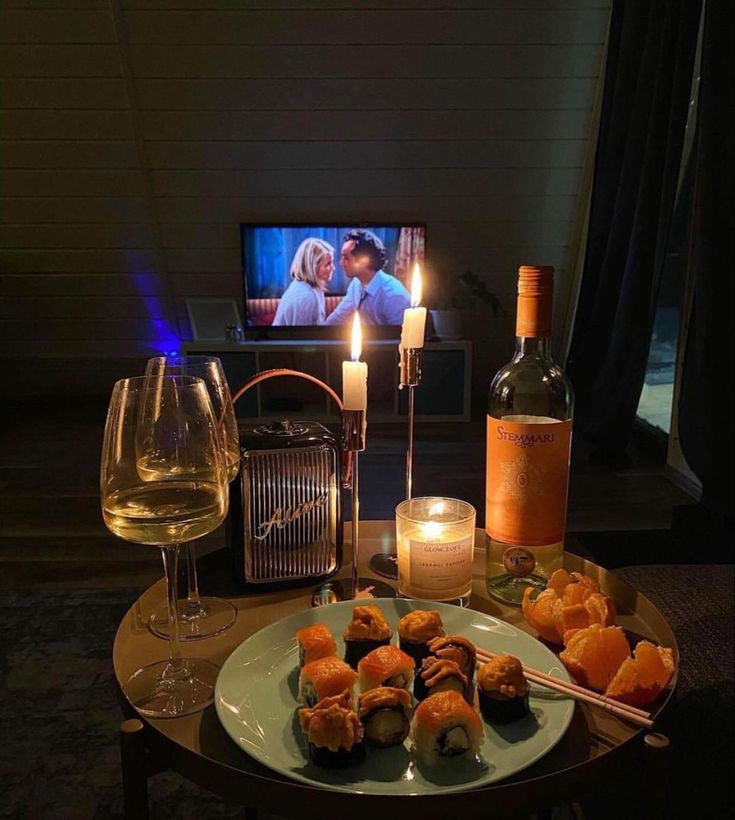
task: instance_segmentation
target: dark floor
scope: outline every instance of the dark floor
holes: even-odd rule
[[[161,576],[158,550],[121,541],[106,531],[99,511],[98,476],[105,407],[93,404],[73,405],[60,400],[48,405],[22,405],[9,413],[0,430],[0,589],[86,588],[144,586]],[[639,446],[631,463],[621,467],[590,466],[580,446],[574,446],[567,529],[571,533],[620,532],[620,549],[626,551],[625,531],[666,531],[670,527],[673,509],[694,501],[665,477],[656,453]],[[476,506],[480,527],[484,518],[485,422],[416,425],[414,495],[443,495],[462,498]],[[404,425],[369,425],[367,450],[361,457],[361,509],[364,519],[393,519],[396,504],[404,498],[405,430]],[[656,563],[666,559],[654,550],[656,537],[637,543],[634,563]],[[222,529],[203,540],[200,549],[205,552],[223,545]],[[581,539],[569,538],[569,547],[580,551]]]

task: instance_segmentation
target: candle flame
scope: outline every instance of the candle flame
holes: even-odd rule
[[[436,539],[440,536],[442,529],[442,525],[438,522],[432,521],[428,521],[424,526],[424,532],[426,537],[430,539]]]
[[[420,305],[422,294],[422,287],[420,267],[418,262],[416,262],[413,271],[411,289],[411,307],[416,307]]]
[[[359,312],[356,311],[354,317],[352,325],[351,350],[351,357],[352,361],[359,361],[362,350],[362,337],[360,320],[359,316]]]

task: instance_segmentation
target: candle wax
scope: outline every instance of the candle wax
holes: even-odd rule
[[[343,401],[344,409],[349,410],[366,410],[367,406],[367,363],[356,361],[345,361],[343,364]]]
[[[405,309],[403,319],[401,338],[400,344],[403,349],[412,348],[423,348],[424,344],[425,325],[427,312],[425,307],[414,307]]]

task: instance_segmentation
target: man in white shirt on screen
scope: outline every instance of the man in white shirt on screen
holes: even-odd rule
[[[355,229],[347,232],[342,245],[340,263],[350,281],[345,296],[325,321],[325,325],[340,325],[350,320],[355,311],[359,309],[361,321],[371,325],[402,325],[404,310],[410,306],[410,295],[402,283],[395,277],[382,270],[387,258],[384,245],[376,235],[365,229]]]

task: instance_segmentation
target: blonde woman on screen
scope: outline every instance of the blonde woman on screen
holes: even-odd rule
[[[273,326],[302,326],[323,324],[326,318],[325,307],[325,292],[335,270],[333,246],[319,238],[307,238],[301,243],[294,256],[290,270],[291,282],[281,298],[273,322]]]

